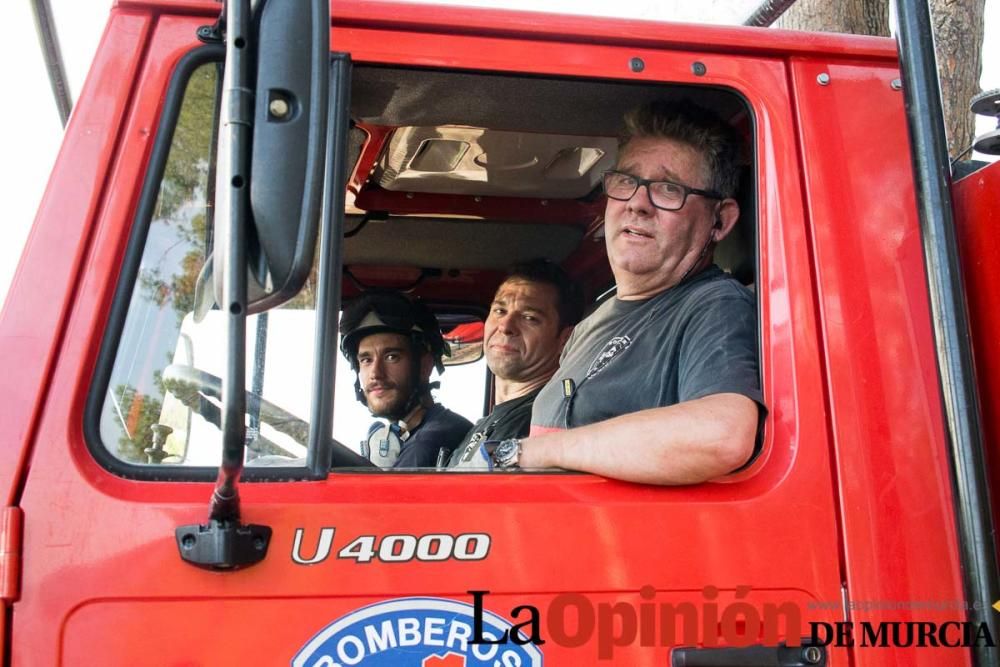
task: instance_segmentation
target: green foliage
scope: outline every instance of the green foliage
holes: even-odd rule
[[[161,307],[169,303],[177,314],[179,323],[186,314],[193,311],[196,279],[205,261],[208,220],[209,166],[214,154],[213,127],[216,120],[216,98],[217,64],[209,63],[198,68],[190,77],[172,140],[152,224],[174,226],[179,241],[164,251],[164,256],[179,244],[190,247],[177,267],[171,261],[164,271],[162,259],[151,266],[146,261],[139,277],[139,286],[146,298]],[[178,267],[180,273],[172,273]]]
[[[155,213],[157,218],[175,222],[190,222],[190,214],[181,212],[186,208],[196,203],[203,208],[209,190],[207,181],[210,159],[214,151],[212,144],[216,104],[217,64],[210,63],[197,68],[189,80],[184,100],[173,136]]]
[[[132,385],[117,385],[114,392],[118,399],[128,431],[124,430],[118,440],[119,458],[130,462],[144,464],[149,461],[144,450],[153,445],[153,433],[150,427],[158,422],[162,409],[162,393],[159,393],[160,398],[150,395],[140,394]]]

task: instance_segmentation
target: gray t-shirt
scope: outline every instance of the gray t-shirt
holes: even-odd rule
[[[561,356],[560,367],[535,400],[531,420],[533,432],[581,426],[649,408],[662,407],[727,391],[747,396],[764,408],[760,387],[755,302],[749,290],[714,266],[645,301],[608,300],[576,327]]]

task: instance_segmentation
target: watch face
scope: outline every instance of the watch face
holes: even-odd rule
[[[516,441],[512,440],[505,440],[500,443],[495,451],[494,456],[495,460],[502,461],[508,458],[516,451],[517,445]]]

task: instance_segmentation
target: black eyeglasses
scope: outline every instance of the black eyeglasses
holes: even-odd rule
[[[626,201],[632,198],[640,186],[646,186],[650,203],[657,209],[672,211],[679,210],[685,205],[687,197],[692,194],[718,200],[726,199],[719,192],[694,188],[669,181],[644,179],[622,172],[610,170],[603,173],[603,187],[607,196],[615,200]]]

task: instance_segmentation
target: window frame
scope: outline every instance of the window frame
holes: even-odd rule
[[[131,463],[116,457],[106,445],[100,431],[101,415],[133,294],[167,163],[172,146],[174,134],[192,74],[204,64],[224,62],[225,49],[224,45],[208,44],[188,51],[178,61],[170,77],[151,151],[133,218],[133,222],[115,289],[84,409],[83,420],[84,440],[90,453],[99,465],[113,474],[126,479],[153,481],[213,481],[218,473],[218,466],[146,465]],[[249,481],[283,481],[293,479],[315,479],[306,466],[289,467],[245,467],[242,478]]]
[[[225,49],[220,45],[204,45],[189,51],[180,58],[170,77],[154,141],[133,219],[133,223],[84,411],[84,439],[91,454],[99,465],[116,475],[129,479],[173,481],[211,481],[217,476],[218,466],[151,465],[127,462],[115,456],[101,437],[100,426],[102,411],[135,285],[177,124],[191,75],[200,67],[208,63],[224,61]],[[354,467],[340,467],[329,465],[333,434],[329,445],[315,446],[318,437],[311,426],[306,466],[245,467],[243,475],[247,481],[280,481],[324,479],[334,473],[354,473],[364,470]],[[758,130],[755,107],[742,91],[726,86],[714,86],[739,99],[749,116],[750,134],[746,141],[753,147],[749,172],[752,183],[747,187],[753,213],[742,221],[750,226],[754,281],[759,285],[761,268],[759,237],[761,220],[756,182],[759,175],[759,157],[756,150]],[[338,329],[336,321],[328,322],[328,305],[316,300],[317,335],[324,336]],[[761,298],[755,294],[758,324],[757,338],[762,389],[764,380]],[[488,367],[485,378],[484,405],[485,415],[493,404],[494,381]],[[342,252],[334,245],[333,256],[326,259],[332,266],[323,267],[322,258],[318,258],[321,275],[325,268],[340,273]],[[744,469],[760,458],[762,446],[767,446],[764,434],[766,420],[762,420],[758,448]],[[343,225],[343,216],[337,216],[332,222],[334,238],[340,238],[336,228]],[[342,285],[338,279],[328,286],[338,290]],[[420,469],[406,472],[427,473],[428,469]],[[340,294],[335,294],[335,301],[339,306]]]

